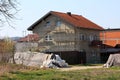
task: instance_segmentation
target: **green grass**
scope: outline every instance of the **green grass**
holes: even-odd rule
[[[37,70],[26,70],[20,71],[22,70],[16,71],[12,71],[1,76],[0,79],[1,80],[120,80],[120,67],[114,67],[107,69],[108,68],[94,69],[81,70],[73,71],[62,71],[54,69],[46,69],[44,70],[45,69]]]
[[[102,66],[104,64],[77,64],[75,65],[69,65],[72,66]]]

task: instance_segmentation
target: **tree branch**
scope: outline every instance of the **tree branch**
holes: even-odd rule
[[[18,2],[15,0],[0,0],[0,24],[2,24],[2,22],[7,22],[7,24],[13,28],[14,28],[11,24],[13,19],[17,18],[15,16],[15,14],[18,12],[17,7]]]

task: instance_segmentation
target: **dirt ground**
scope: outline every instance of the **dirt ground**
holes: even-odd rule
[[[103,68],[103,66],[70,66],[72,67],[64,68],[60,68],[61,71],[67,71],[76,70],[89,69],[99,68]]]

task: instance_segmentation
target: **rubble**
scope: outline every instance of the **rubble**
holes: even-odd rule
[[[53,54],[49,55],[51,57],[46,58],[46,59],[43,63],[41,67],[42,68],[43,67],[52,68],[56,68],[67,67],[69,65],[64,61],[66,60],[62,60],[59,55]]]

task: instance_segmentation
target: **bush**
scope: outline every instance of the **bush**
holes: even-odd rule
[[[11,40],[6,38],[7,39],[1,39],[0,42],[0,62],[8,62],[9,58],[13,56],[14,48],[14,44]]]

